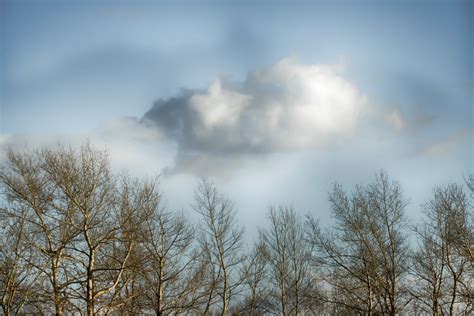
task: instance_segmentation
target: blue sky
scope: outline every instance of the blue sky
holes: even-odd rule
[[[473,33],[474,2],[470,1],[218,1],[213,2],[191,1],[1,1],[0,11],[1,29],[0,131],[5,143],[49,144],[59,141],[74,143],[86,137],[100,140],[127,169],[149,168],[137,172],[163,172],[197,150],[203,164],[179,170],[163,178],[163,188],[168,191],[171,206],[181,208],[179,187],[192,196],[192,187],[197,176],[212,176],[250,214],[270,203],[291,202],[305,211],[316,211],[325,216],[325,202],[331,182],[337,180],[349,186],[372,178],[378,168],[384,168],[406,186],[407,195],[413,199],[411,213],[428,196],[433,185],[461,179],[464,174],[473,171],[473,102],[474,98]],[[247,137],[238,140],[231,154],[219,147],[219,164],[225,169],[237,170],[223,174],[208,171],[206,163],[216,164],[210,154],[216,148],[195,137],[187,139],[169,137],[163,124],[158,138],[140,120],[159,98],[165,106],[171,97],[180,97],[183,88],[198,96],[220,78],[223,92],[261,97],[251,78],[263,69],[275,75],[280,61],[290,59],[295,69],[308,69],[312,65],[327,65],[331,70],[328,81],[340,69],[344,87],[350,84],[359,96],[366,98],[370,111],[366,110],[348,139],[330,138],[319,130],[309,130],[310,136],[323,138],[330,145],[320,146],[312,141],[294,146],[282,141],[279,132],[301,137],[290,122],[264,141],[280,144],[262,146],[263,155],[235,151],[246,146]],[[123,155],[130,147],[137,152],[135,156]],[[203,122],[186,121],[193,129]],[[344,113],[329,117],[345,121]],[[247,131],[254,127],[250,121],[245,121]],[[204,140],[218,140],[215,134]],[[309,73],[302,70],[301,81]],[[230,136],[236,129],[226,129]],[[184,102],[194,102],[192,96]]]

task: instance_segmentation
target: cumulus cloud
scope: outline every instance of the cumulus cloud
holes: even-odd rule
[[[304,65],[292,59],[284,59],[268,68],[257,70],[249,73],[243,82],[234,82],[220,77],[212,82],[206,90],[186,90],[176,97],[158,100],[144,116],[142,122],[155,124],[159,133],[176,142],[178,149],[175,165],[170,172],[188,172],[201,173],[219,165],[224,165],[229,161],[231,166],[249,155],[274,153],[317,148],[341,139],[350,138],[354,133],[367,103],[366,98],[353,83],[343,77],[340,66],[322,65]]]
[[[319,155],[329,151],[340,151],[352,147],[354,152],[363,150],[368,143],[377,142],[377,148],[384,144],[390,144],[383,152],[403,153],[416,151],[417,155],[445,151],[445,145],[436,145],[421,151],[427,140],[419,136],[417,130],[431,123],[434,117],[427,114],[422,108],[388,107],[369,104],[368,99],[353,82],[344,77],[344,68],[339,65],[304,65],[293,59],[284,59],[269,67],[250,72],[243,81],[237,82],[221,77],[211,82],[207,88],[185,90],[171,98],[158,100],[148,112],[140,119],[133,117],[112,118],[99,124],[97,128],[81,134],[30,134],[0,135],[0,147],[11,145],[33,148],[60,143],[77,147],[88,139],[97,146],[108,148],[113,164],[120,169],[126,169],[143,174],[155,173],[231,177],[244,165],[248,166],[256,161],[264,163],[272,156],[286,156],[290,153],[315,151]]]

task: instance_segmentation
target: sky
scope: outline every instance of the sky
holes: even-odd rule
[[[195,185],[200,177],[210,178],[235,202],[241,222],[251,229],[264,221],[267,207],[273,204],[293,204],[300,214],[310,213],[326,221],[330,221],[328,194],[334,182],[340,183],[350,192],[356,184],[367,184],[381,168],[399,182],[410,201],[406,211],[409,216],[417,219],[423,202],[429,199],[434,186],[459,181],[473,171],[474,37],[474,1],[464,1],[82,1],[0,0],[0,146],[39,147],[61,143],[77,147],[86,140],[109,150],[113,167],[144,177],[160,174],[162,190],[170,209],[189,211]]]

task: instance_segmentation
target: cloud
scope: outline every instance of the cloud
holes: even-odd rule
[[[459,130],[450,134],[443,138],[438,140],[434,140],[430,142],[421,148],[420,148],[418,154],[429,157],[446,156],[453,152],[454,150],[458,149],[461,145],[466,146],[472,146],[472,142],[473,132],[472,128]]]
[[[405,128],[406,126],[406,122],[402,115],[400,108],[401,107],[395,107],[392,111],[388,113],[385,117],[387,124],[391,126],[397,130],[401,130]]]
[[[162,137],[157,129],[154,128],[145,122],[140,123],[135,117],[121,117],[109,120],[100,124],[94,133],[101,135],[101,137],[107,140],[114,139],[120,139],[132,142],[136,141],[139,142],[153,142],[160,141]]]
[[[421,128],[425,127],[431,124],[434,120],[435,116],[427,113],[422,107],[418,106],[412,109],[408,109],[402,110],[401,106],[395,106],[383,115],[386,125],[387,125],[398,131],[403,131],[401,130],[412,132],[416,131]]]
[[[122,117],[113,119],[103,122],[96,128],[85,133],[38,133],[14,134],[8,135],[4,134],[0,134],[0,163],[5,157],[5,149],[11,147],[21,150],[32,150],[45,147],[55,146],[60,144],[77,148],[88,141],[94,145],[97,149],[106,149],[110,156],[112,167],[117,171],[129,171],[139,176],[149,176],[153,174],[160,174],[165,167],[173,163],[176,146],[163,139],[156,128],[152,128],[141,122],[137,118],[131,117]]]
[[[339,66],[302,64],[293,59],[284,59],[268,68],[257,70],[249,73],[243,82],[235,82],[221,77],[212,82],[206,90],[186,90],[176,97],[156,101],[151,110],[144,115],[142,122],[155,124],[161,134],[176,142],[178,149],[174,167],[168,170],[172,172],[190,172],[198,174],[204,174],[217,166],[225,167],[225,161],[231,162],[228,167],[235,165],[239,160],[257,154],[267,154],[317,148],[351,137],[354,133],[367,104],[367,99],[353,83],[343,77]]]
[[[0,134],[0,146],[1,146],[8,143],[10,136],[7,134]]]
[[[77,147],[88,139],[97,146],[109,149],[113,166],[121,170],[126,169],[139,174],[161,173],[167,175],[185,174],[195,176],[217,176],[223,179],[228,179],[255,163],[262,167],[274,156],[285,157],[292,153],[314,152],[318,155],[331,154],[335,157],[338,153],[346,159],[364,151],[370,156],[373,148],[384,148],[382,153],[400,157],[408,155],[423,155],[448,151],[446,146],[459,147],[461,143],[455,142],[451,145],[433,145],[438,141],[431,133],[422,133],[421,129],[431,124],[434,118],[421,107],[411,108],[399,106],[391,107],[374,104],[349,80],[344,75],[344,65],[306,65],[288,57],[269,67],[252,71],[240,82],[223,77],[217,78],[204,89],[188,89],[171,98],[158,100],[142,118],[128,117],[111,118],[98,124],[96,128],[83,133],[37,133],[0,135],[0,146],[9,145],[33,148],[61,143]],[[347,148],[352,148],[348,155]]]

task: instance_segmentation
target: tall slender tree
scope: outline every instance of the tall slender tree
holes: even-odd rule
[[[243,230],[238,224],[236,220],[236,212],[231,201],[218,193],[215,185],[211,181],[203,180],[199,183],[195,192],[194,209],[200,217],[200,224],[201,232],[200,241],[203,259],[207,263],[208,271],[208,298],[204,308],[205,313],[210,312],[211,307],[215,298],[218,298],[222,316],[228,311],[233,296],[242,282],[239,272],[240,266],[243,262],[245,258],[243,254]]]
[[[157,316],[185,312],[196,311],[203,298],[203,294],[200,288],[203,282],[200,276],[201,272],[198,264],[194,241],[195,233],[194,227],[183,214],[175,214],[156,208],[155,212],[149,221],[142,223],[146,238],[143,246],[142,269],[141,273],[145,289],[142,298],[145,302],[145,307],[152,309]]]
[[[244,313],[250,315],[259,315],[267,313],[271,311],[269,300],[270,292],[268,288],[268,266],[267,257],[268,259],[265,243],[260,240],[255,243],[247,256],[241,272],[243,276],[244,297],[237,309],[237,313]]]
[[[269,279],[273,289],[272,294],[274,301],[278,303],[274,305],[274,310],[283,315],[296,315],[310,311],[317,302],[315,294],[316,285],[317,281],[310,269],[310,251],[309,244],[305,241],[303,222],[297,215],[293,207],[271,207],[268,214],[270,225],[267,229],[261,231],[261,237],[266,249],[265,253],[270,272]]]

